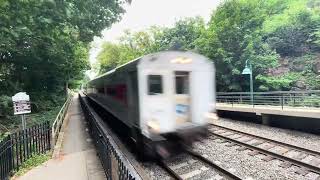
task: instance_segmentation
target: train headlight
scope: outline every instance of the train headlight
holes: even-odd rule
[[[151,121],[150,119],[147,123],[148,131],[152,133],[159,133],[160,131],[160,125],[158,121],[153,119]]]

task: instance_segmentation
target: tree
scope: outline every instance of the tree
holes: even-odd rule
[[[121,52],[119,47],[118,46],[111,43],[104,43],[102,47],[102,49],[101,53],[97,57],[99,65],[100,65],[99,69],[100,73],[101,74],[110,70],[116,67],[117,67],[119,59],[120,59],[120,54]]]
[[[202,18],[198,17],[194,17],[196,18],[188,18],[180,20],[175,23],[174,27],[170,28],[164,28],[162,33],[158,36],[155,36],[157,43],[162,47],[161,49],[165,50],[169,49],[184,50],[194,50],[195,48],[195,42],[200,36],[202,32],[205,28],[205,24]]]
[[[89,68],[88,59],[88,44],[92,39],[94,35],[99,35],[100,31],[120,19],[121,15],[124,11],[122,4],[126,1],[118,0],[101,1],[99,0],[79,0],[75,1],[71,0],[59,1],[45,0],[41,1],[35,0],[3,0],[0,4],[1,8],[0,13],[1,18],[0,27],[0,34],[2,42],[0,46],[0,80],[6,82],[0,90],[1,94],[9,94],[21,90],[36,94],[40,92],[45,92],[53,93],[58,92],[63,89],[63,85],[68,85],[70,81],[81,78],[84,70]]]
[[[114,67],[118,66],[126,62],[142,55],[163,50],[189,50],[196,51],[210,58],[216,64],[217,86],[217,91],[246,91],[249,87],[249,80],[241,74],[247,60],[252,64],[255,84],[255,91],[282,90],[289,90],[290,86],[300,88],[299,81],[305,82],[306,86],[301,88],[313,88],[319,87],[313,85],[312,79],[316,78],[316,74],[310,69],[311,64],[317,64],[315,59],[319,59],[320,41],[320,13],[318,0],[289,0],[285,1],[281,0],[227,0],[218,7],[213,13],[210,21],[207,26],[200,17],[184,19],[176,22],[173,27],[153,27],[147,30],[134,33],[127,31],[121,39],[120,43],[114,43],[112,47],[117,49],[117,58],[109,58],[113,56],[107,53],[101,52],[108,61],[101,61]],[[300,67],[302,63],[309,64],[301,69]]]
[[[215,12],[212,17],[208,28],[197,41],[197,49],[202,53],[211,58],[215,62],[217,70],[217,89],[220,91],[243,91],[244,84],[243,83],[241,73],[246,61],[250,60],[254,68],[254,75],[265,72],[268,65],[272,67],[277,66],[277,54],[262,40],[261,30],[267,15],[279,11],[277,10],[273,10],[269,2],[262,2],[258,0],[249,1],[243,0],[230,0],[221,5]]]
[[[199,17],[189,18],[178,21],[175,24],[172,28],[163,28],[154,26],[145,31],[132,32],[128,30],[125,31],[123,36],[120,37],[120,43],[115,43],[105,42],[102,47],[102,51],[98,54],[98,69],[99,74],[103,73],[107,71],[123,64],[140,56],[164,50],[195,50],[195,42],[197,38],[199,38],[203,30],[205,30],[205,25],[203,19]]]
[[[41,102],[55,102],[57,95],[61,96],[64,89],[68,88],[69,84],[74,85],[83,78],[85,70],[89,69],[88,56],[88,45],[94,36],[98,36],[103,29],[111,26],[111,24],[119,20],[124,12],[123,5],[126,1],[124,0],[110,0],[106,1],[96,0],[66,0],[62,1],[58,0],[2,0],[0,3],[0,36],[1,40],[0,49],[0,95],[11,96],[19,91],[25,91],[30,94],[34,103]],[[45,103],[38,103],[41,105]],[[52,107],[48,105],[45,107]]]
[[[298,56],[303,54],[307,52],[313,51],[313,43],[317,38],[311,35],[315,34],[317,29],[320,25],[319,19],[313,16],[312,11],[306,9],[302,9],[299,11],[293,13],[295,14],[291,14],[287,21],[281,25],[278,24],[278,27],[266,35],[267,41],[270,46],[275,49],[280,55],[285,56]],[[284,13],[283,16],[287,16]],[[273,21],[269,22],[270,23]]]

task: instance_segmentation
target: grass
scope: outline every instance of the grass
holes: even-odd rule
[[[19,170],[20,171],[14,172],[13,177],[17,177],[21,176],[29,171],[33,168],[38,166],[49,160],[51,157],[52,152],[49,152],[45,154],[34,154],[34,156],[25,161],[21,166]]]

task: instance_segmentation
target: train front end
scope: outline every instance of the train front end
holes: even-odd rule
[[[187,52],[173,52],[169,51],[150,55],[143,58],[138,65],[140,114],[140,127],[144,136],[148,138],[147,143],[150,149],[155,152],[163,158],[170,156],[174,151],[183,145],[190,145],[195,141],[206,135],[208,119],[207,114],[216,110],[211,106],[215,101],[215,90],[214,65],[205,57],[195,53]]]

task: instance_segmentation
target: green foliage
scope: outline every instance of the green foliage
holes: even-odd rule
[[[99,69],[99,73],[101,74],[110,70],[133,59],[143,54],[137,50],[133,49],[133,47],[130,47],[126,45],[118,45],[107,42],[103,44],[101,53],[98,56]]]
[[[319,49],[320,47],[320,28],[318,29],[313,33],[314,39],[314,43]]]
[[[308,86],[308,89],[312,89],[319,90],[320,88],[320,76],[318,75],[313,74],[315,73],[307,73],[303,76],[305,77],[305,81]]]
[[[216,65],[217,71],[217,87],[218,91],[244,91],[248,85],[248,81],[243,82],[241,72],[245,65],[245,60],[250,60],[253,67],[253,75],[256,76],[255,90],[290,90],[293,85],[298,81],[301,76],[296,76],[294,72],[276,77],[268,73],[270,69],[274,69],[282,65],[282,57],[288,56],[292,57],[299,56],[303,56],[311,52],[315,52],[320,51],[314,45],[318,36],[316,31],[320,26],[319,14],[317,13],[315,3],[308,0],[290,0],[286,1],[278,0],[270,0],[266,1],[256,0],[229,0],[222,4],[213,15],[207,30],[197,42],[199,51],[213,59]],[[304,61],[305,64],[312,64],[307,61]]]
[[[280,90],[286,90],[305,89],[320,89],[320,81],[317,74],[313,73],[313,65],[316,59],[317,59],[317,55],[313,54],[307,54],[302,56],[296,57],[291,57],[287,58],[288,63],[287,67],[291,70],[287,73],[284,73],[280,75],[274,75],[272,76],[268,74],[266,75],[258,75],[256,79],[259,86],[259,90],[263,91]]]
[[[297,14],[291,18],[292,23],[283,25],[277,28],[271,33],[266,36],[268,36],[267,40],[271,47],[275,49],[280,55],[285,56],[297,56],[302,54],[308,51],[312,51],[312,42],[316,41],[312,34],[314,34],[316,29],[320,22],[315,21],[312,16],[312,13],[306,10],[305,11],[301,11]]]
[[[320,107],[320,96],[314,95],[314,94],[310,96],[309,96],[304,99],[302,103],[304,106],[311,107]]]
[[[7,117],[9,115],[13,114],[13,106],[11,97],[4,95],[2,96],[0,96],[0,117]]]
[[[243,85],[239,83],[242,79],[241,74],[243,68],[244,68],[246,60],[250,60],[253,66],[254,74],[264,73],[269,68],[277,66],[279,56],[271,49],[269,45],[264,42],[262,36],[262,31],[263,23],[267,17],[267,12],[270,13],[273,10],[267,2],[262,2],[258,0],[248,1],[230,0],[221,5],[216,11],[211,20],[207,30],[197,42],[199,51],[209,57],[215,62],[217,70],[217,87],[218,91],[243,91]],[[270,8],[267,11],[266,7]]]
[[[56,104],[53,107],[52,102],[48,102],[51,106],[46,105],[47,109],[42,111],[43,112],[27,114],[26,116],[27,126],[30,127],[34,125],[40,124],[46,121],[50,121],[52,123],[55,119],[62,106],[64,102],[60,102]],[[20,129],[21,123],[21,117],[19,116],[13,116],[12,114],[8,114],[8,116],[4,117],[0,117],[0,139],[9,133]],[[43,103],[48,103],[46,102],[40,102]],[[11,105],[10,108],[12,108]]]
[[[163,32],[157,36],[154,35],[156,43],[161,47],[159,50],[166,50],[170,49],[181,50],[191,50],[195,49],[195,41],[199,38],[201,34],[205,29],[205,25],[203,19],[199,17],[194,17],[196,18],[187,18],[176,22],[174,27],[172,28],[165,28],[161,31]]]
[[[252,64],[255,88],[256,91],[286,90],[313,89],[319,89],[319,77],[312,68],[320,51],[320,3],[316,0],[236,0],[227,0],[222,3],[214,12],[208,25],[206,25],[200,17],[190,18],[178,21],[173,27],[153,27],[145,31],[134,33],[127,31],[121,39],[120,43],[106,43],[103,47],[98,59],[100,69],[100,73],[104,72],[142,55],[158,51],[172,49],[197,51],[213,60],[216,66],[217,86],[217,91],[247,91],[249,84],[248,77],[241,74],[247,60]]]
[[[61,105],[63,100],[64,92],[69,85],[72,87],[79,86],[79,82],[84,76],[84,72],[89,69],[88,56],[88,45],[95,35],[99,35],[103,29],[118,21],[124,12],[123,5],[127,0],[110,0],[106,1],[96,0],[66,0],[62,1],[54,0],[0,0],[0,38],[1,40],[0,51],[0,130],[3,132],[14,129],[19,122],[16,117],[12,117],[12,109],[11,96],[20,91],[27,92],[31,98],[33,112],[43,112],[37,116],[34,121],[47,119],[46,111],[56,113],[56,107]]]
[[[26,173],[33,168],[38,166],[44,163],[50,159],[51,157],[51,153],[47,153],[45,154],[35,154],[30,158],[23,163],[20,168],[16,173],[15,171],[13,177],[17,177],[21,176]]]
[[[260,88],[260,90],[267,91],[272,91],[281,89],[282,90],[290,90],[291,88],[297,80],[298,79],[301,77],[301,74],[297,73],[289,73],[279,76],[271,76],[273,77],[268,76],[258,75],[256,78],[257,81],[262,84]]]
[[[98,65],[96,65],[96,69],[100,74],[112,69],[123,64],[140,56],[154,52],[173,49],[178,50],[190,50],[195,49],[195,42],[200,36],[205,27],[204,22],[199,16],[194,18],[187,18],[176,22],[174,27],[170,28],[152,27],[146,31],[141,31],[133,33],[129,31],[125,31],[123,36],[119,39],[121,43],[115,43],[105,42],[102,47],[102,51],[98,54]]]
[[[0,13],[1,18],[0,29],[1,44],[0,49],[0,93],[12,96],[15,92],[22,91],[38,93],[39,92],[54,93],[61,92],[68,83],[83,78],[84,71],[89,68],[88,57],[88,43],[105,28],[111,26],[111,24],[119,20],[121,15],[125,10],[121,7],[125,0],[111,0],[107,1],[93,0],[79,0],[75,1],[71,0],[60,1],[44,0],[2,0],[0,4],[1,8]]]

